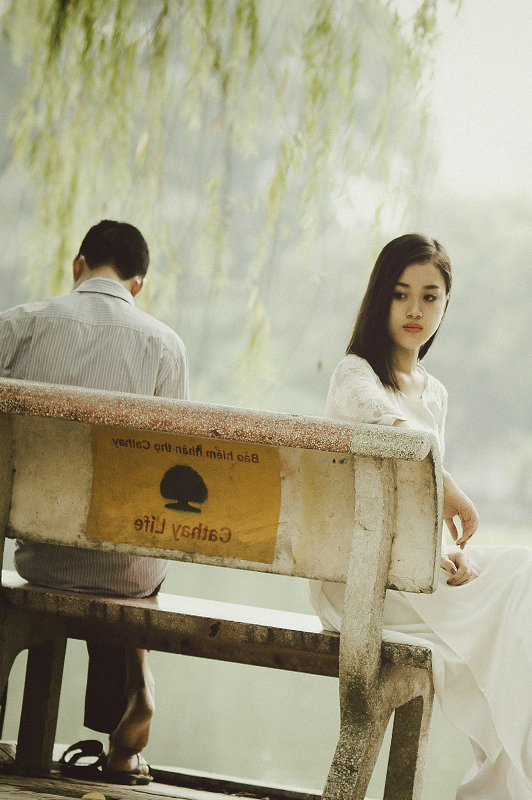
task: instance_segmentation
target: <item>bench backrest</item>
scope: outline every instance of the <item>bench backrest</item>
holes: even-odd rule
[[[441,530],[441,472],[436,442],[430,434],[372,425],[353,425],[323,419],[0,379],[0,535],[79,547],[112,550],[222,566],[343,582],[347,580],[353,541],[363,548],[361,567],[384,535],[392,552],[385,556],[386,586],[409,591],[434,591]]]

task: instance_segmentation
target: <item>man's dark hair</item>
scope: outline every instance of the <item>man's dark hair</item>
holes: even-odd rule
[[[83,255],[90,271],[102,266],[109,265],[113,267],[121,279],[125,280],[146,274],[149,263],[149,252],[147,243],[138,229],[129,223],[107,220],[103,220],[91,227],[84,238],[80,247],[78,256]]]

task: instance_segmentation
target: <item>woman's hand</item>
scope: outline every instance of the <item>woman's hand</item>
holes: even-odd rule
[[[477,578],[478,574],[467,556],[460,549],[451,551],[445,555],[442,554],[440,566],[451,574],[446,583],[455,586],[463,585]]]
[[[479,521],[478,514],[471,500],[458,487],[450,475],[444,471],[444,477],[443,481],[444,489],[444,519],[453,539],[458,546],[463,549],[468,539],[474,534],[477,529]],[[461,525],[461,536],[459,533],[454,520],[457,515]]]

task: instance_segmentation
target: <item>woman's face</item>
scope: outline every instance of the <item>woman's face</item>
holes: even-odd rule
[[[388,330],[395,347],[401,350],[418,351],[431,338],[438,329],[446,307],[447,296],[445,280],[440,270],[431,263],[409,265],[403,272],[394,288],[389,315]]]

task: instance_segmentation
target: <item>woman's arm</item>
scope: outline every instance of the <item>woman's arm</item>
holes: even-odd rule
[[[472,502],[462,490],[461,491],[447,471],[443,470],[443,476],[444,498],[444,510],[443,514],[445,522],[457,546],[463,549],[469,538],[474,534],[477,529],[479,521],[479,516]],[[461,525],[461,536],[453,518],[458,517]]]
[[[443,516],[446,524],[456,545],[463,549],[467,541],[476,532],[479,522],[479,516],[472,502],[464,492],[458,487],[449,473],[443,470],[444,508]],[[397,420],[392,424],[396,427],[411,428],[406,421]],[[455,516],[459,518],[461,527],[461,536],[454,521]]]
[[[472,502],[462,490],[458,487],[449,473],[443,470],[444,508],[443,514],[445,522],[457,547],[442,554],[440,566],[451,574],[447,582],[450,585],[462,585],[476,578],[478,574],[467,557],[462,551],[467,541],[475,532],[478,526],[479,520],[478,514]],[[409,428],[409,424],[402,420],[396,420],[393,426]],[[454,521],[455,516],[459,518],[461,529],[461,536]]]
[[[446,583],[455,586],[463,585],[478,577],[478,574],[466,555],[462,551],[469,538],[474,534],[478,526],[479,518],[473,503],[456,484],[450,475],[444,470],[443,475],[444,497],[444,507],[443,514],[445,522],[456,544],[455,548],[442,552],[440,566],[451,574]],[[458,530],[454,519],[457,515],[459,519],[461,528],[461,536]]]

